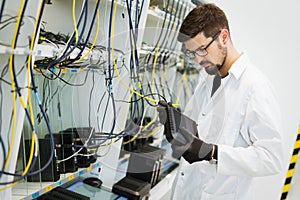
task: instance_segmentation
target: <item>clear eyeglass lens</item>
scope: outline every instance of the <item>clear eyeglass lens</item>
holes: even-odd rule
[[[194,52],[186,51],[185,54],[188,58],[192,59],[195,58],[195,53]]]
[[[188,58],[193,59],[197,56],[196,55],[203,57],[203,56],[207,55],[207,51],[204,49],[198,49],[194,52],[187,50],[185,53],[185,54]]]
[[[206,50],[202,49],[197,49],[199,50],[196,50],[195,54],[196,54],[200,56],[205,56],[207,54]]]

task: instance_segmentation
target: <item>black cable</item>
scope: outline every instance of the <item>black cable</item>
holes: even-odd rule
[[[132,65],[134,59],[135,61],[136,66],[135,69],[135,74],[132,75],[134,83],[139,82],[138,77],[134,77],[137,76],[139,73],[140,69],[138,55],[136,43],[137,39],[137,33],[138,32],[134,33],[133,28],[131,16],[131,1],[129,5],[129,3],[128,0],[126,0],[128,16],[129,16],[129,21],[130,33],[131,33],[133,37],[130,37],[131,51],[131,57],[130,59],[131,69],[134,70],[134,68]],[[137,117],[136,117],[139,124],[140,115],[141,117],[142,115],[143,117],[144,107],[144,100],[142,100],[141,111],[141,115],[139,111],[139,106],[138,104],[134,106],[133,111],[131,108],[131,115],[133,116],[136,109],[137,111]],[[138,23],[136,23],[135,26],[135,30],[139,29],[138,28]],[[139,94],[143,94],[143,89],[141,88],[139,92],[141,93]],[[138,4],[136,4],[136,10],[138,10]],[[133,98],[136,98],[136,96],[134,93]],[[136,13],[136,17],[138,17],[138,13]],[[133,59],[133,55],[134,53],[134,57]]]
[[[180,8],[179,15],[177,20],[177,24],[176,31],[174,32],[178,33],[179,29],[180,25],[179,27],[180,20],[182,20],[182,13],[185,13],[187,10],[187,3],[186,1],[184,6],[183,2]],[[174,33],[173,37],[172,42],[170,46],[171,51],[175,51],[175,49],[177,41],[175,38],[176,33],[175,35]],[[184,11],[182,11],[183,7],[185,7]]]
[[[177,24],[176,29],[173,34],[171,39],[168,40],[166,44],[163,48],[165,51],[166,49],[170,50],[166,52],[167,55],[169,51],[169,54],[172,53],[171,46],[171,45],[175,39],[175,36],[177,31],[179,27],[179,20],[178,20],[177,19]],[[178,1],[175,9],[176,11],[173,15],[172,23],[172,27],[169,29],[171,30],[170,35],[174,27],[176,18],[178,11],[180,14],[182,7],[182,5],[179,11],[178,10],[179,4],[180,2]],[[168,55],[164,56],[164,60],[165,59],[162,63],[165,63],[165,60],[169,57],[167,56]],[[170,44],[169,46],[169,42],[171,42]],[[178,18],[179,19],[179,16]]]
[[[9,18],[2,21],[1,23],[0,30],[2,30],[9,25],[17,22],[17,16],[10,16]],[[23,24],[24,26],[24,22],[20,22],[22,27]],[[11,45],[5,44],[2,45],[6,46],[10,46]],[[2,17],[5,16],[7,15],[2,15]]]
[[[167,88],[167,90],[169,94],[170,98],[170,102],[173,102],[173,95],[171,93],[170,88],[166,79],[164,81]],[[167,70],[165,68],[164,67],[163,71]]]
[[[83,36],[84,31],[85,29],[88,16],[88,0],[85,0],[84,4],[84,8],[83,8],[81,13],[77,24],[77,28],[79,28],[80,24],[82,19],[83,13],[85,14],[83,27],[78,39],[78,41],[70,48],[75,39],[75,30],[73,33],[71,37],[70,41],[67,45],[63,54],[62,57],[57,60],[56,59],[56,63],[50,66],[54,66],[60,62],[72,53],[74,49],[78,46],[80,41]],[[69,53],[68,51],[69,47],[70,49]]]
[[[36,85],[35,86],[35,81],[33,71],[31,66],[30,70],[32,87],[38,104],[41,112],[45,121],[47,128],[48,131],[50,136],[51,149],[51,153],[49,158],[47,162],[43,167],[36,171],[32,172],[31,171],[34,165],[32,164],[28,174],[28,176],[31,176],[39,173],[46,169],[50,164],[52,161],[54,154],[54,141],[53,134],[51,130],[50,123],[49,125],[49,120],[46,114],[44,108],[43,110],[42,104],[39,97]]]
[[[87,80],[88,74],[89,71],[86,72],[86,75],[82,83],[76,84],[67,82],[67,81],[62,78],[58,75],[57,75],[53,72],[50,70],[50,71],[53,75],[57,76],[57,78],[66,84],[70,86],[77,86],[75,87],[80,86],[81,86],[85,85]]]
[[[81,55],[87,44],[87,43],[89,40],[91,33],[92,30],[94,25],[95,20],[97,15],[97,11],[99,7],[100,3],[100,0],[98,0],[96,5],[95,8],[94,14],[92,19],[88,33],[84,44],[81,50],[78,54],[74,60],[78,60],[81,56]]]
[[[94,71],[92,71],[92,87],[90,91],[89,99],[88,112],[88,119],[89,127],[93,127],[91,125],[91,102],[92,96],[94,89],[95,82]]]
[[[158,93],[150,93],[152,94],[148,94],[142,95],[146,97],[155,95],[160,96],[163,100],[167,102],[166,98],[164,98],[166,97]],[[145,98],[141,97],[137,99],[132,101],[118,100],[114,100],[117,102],[132,103],[139,101],[142,99],[143,99]],[[152,106],[156,107],[158,105],[155,104]]]
[[[53,94],[51,95],[50,87],[48,87],[49,85],[49,79],[45,79],[44,78],[43,87],[43,94],[42,96],[44,97],[42,101],[42,105],[47,113],[48,109],[48,106],[58,92],[58,91],[63,89],[67,85],[75,87],[82,86],[86,84],[89,71],[86,71],[86,74],[84,79],[82,83],[78,84],[69,83],[70,80],[71,80],[71,76],[70,78],[68,81],[65,80],[60,77],[58,77],[59,79],[60,80],[66,84],[61,88],[57,87]],[[40,112],[37,116],[38,120],[38,123],[40,123],[43,118],[41,115],[41,113]],[[46,91],[48,91],[48,95],[45,94]],[[45,85],[46,82],[47,84]],[[45,81],[47,80],[47,82]],[[48,99],[49,97],[49,101]]]
[[[2,119],[5,119],[2,116],[3,110],[2,112],[2,108],[4,108],[3,103],[2,84],[0,81],[0,111],[1,115],[0,120],[0,132],[2,132]],[[1,81],[6,74],[7,74],[8,70],[8,65],[9,64],[5,65],[1,72],[1,77],[0,75]],[[2,137],[1,135],[0,133],[0,137]],[[4,81],[3,81],[3,82],[7,83]],[[11,85],[10,83],[9,85]]]
[[[139,25],[140,20],[142,13],[144,4],[144,0],[142,0],[140,12],[138,13],[138,17],[137,24]]]
[[[165,91],[165,87],[163,87],[162,81],[162,77],[160,73],[159,74],[159,78],[158,76],[159,80],[160,87],[162,90],[163,97],[164,96],[166,96]],[[160,96],[159,99],[160,101]]]
[[[132,21],[131,16],[131,3],[130,1],[130,6],[128,0],[126,0],[128,14],[129,20],[130,33],[132,34],[133,38],[133,40],[131,39],[132,37],[130,37],[130,43],[133,44],[133,48],[131,45],[132,55],[134,52],[134,56],[136,68],[135,67],[136,71],[136,76],[139,72],[139,64],[138,53],[136,44],[137,40],[137,34],[134,33]],[[138,27],[135,28],[138,29]]]
[[[109,86],[111,86],[111,80],[112,82],[111,77],[112,79],[111,70],[111,47],[112,31],[112,21],[113,15],[112,17],[113,13],[114,3],[115,0],[112,0],[111,5],[109,20],[109,24],[108,37],[108,50],[107,48],[108,54],[108,76]],[[113,58],[112,58],[113,60],[115,59]]]
[[[136,8],[135,9],[135,20],[136,18],[135,23],[135,40],[137,41],[138,36],[138,32],[139,18],[139,12],[138,1],[139,0],[135,1]]]
[[[7,84],[7,85],[11,85],[11,82],[8,81],[2,78],[0,78],[0,82],[1,81]]]
[[[68,42],[64,52],[63,53],[61,57],[56,59],[45,65],[40,64],[39,66],[40,66],[45,69],[48,69],[53,67],[57,65],[73,52],[74,49],[77,48],[77,47],[83,36],[83,35],[85,28],[87,19],[88,9],[88,0],[85,0],[84,6],[81,13],[80,14],[79,19],[77,25],[77,27],[79,27],[83,16],[83,14],[85,14],[84,23],[82,30],[80,34],[77,42],[70,48],[71,46],[71,45],[75,39],[75,32],[73,32],[73,33],[69,42]],[[69,47],[70,49],[68,52]]]
[[[2,153],[3,157],[4,158],[6,158],[7,155],[4,142],[2,136],[0,136],[0,141],[3,154]],[[2,176],[2,172],[4,172],[5,160],[5,159],[3,159],[2,168],[1,166],[2,169],[0,173],[0,179]]]
[[[31,64],[30,71],[31,79],[32,89],[34,92],[36,99],[37,102],[45,120],[46,125],[50,136],[51,149],[51,153],[49,158],[47,162],[43,167],[36,171],[32,172],[32,170],[35,164],[37,157],[34,157],[34,161],[33,161],[31,166],[26,176],[31,176],[39,173],[46,169],[50,164],[54,155],[54,140],[52,132],[50,126],[49,121],[43,108],[38,94],[34,76],[33,71],[32,63],[29,64]],[[46,1],[44,0],[43,0],[41,9],[37,24],[39,24],[39,27],[38,25],[37,30],[40,28],[41,20],[45,5]],[[32,40],[36,41],[36,38],[31,38],[33,39]],[[36,37],[36,35],[34,36]]]
[[[105,108],[102,120],[101,128],[100,131],[102,132],[104,126],[104,122],[106,118],[107,111],[109,102],[110,101],[110,97],[108,96]]]
[[[12,64],[13,80],[15,84],[16,91],[12,91],[12,92],[16,92],[18,95],[20,99],[22,96],[21,91],[20,93],[21,88],[20,88],[17,80],[17,76],[15,68],[14,58],[14,54],[11,55]],[[34,129],[33,124],[32,122],[27,108],[24,108],[25,112],[26,115],[29,121],[32,132]],[[23,9],[21,14],[20,19],[23,19],[25,11],[27,6],[28,0],[25,0]],[[16,47],[17,42],[18,40],[18,36],[17,38],[16,36],[14,45],[12,47],[14,50]],[[20,28],[20,23],[19,26],[17,28],[16,32],[19,32]]]
[[[3,14],[4,8],[5,6],[6,0],[2,0],[2,2],[0,10],[0,23],[1,25],[1,21]]]
[[[162,52],[163,52],[165,47],[166,47],[165,43],[167,39],[166,39],[169,34],[170,30],[170,26],[172,22],[171,17],[172,19],[173,13],[173,9],[175,1],[176,0],[173,0],[172,3],[171,8],[172,6],[171,11],[169,14],[170,19],[168,21],[167,29],[161,44],[160,49],[162,49],[161,53]],[[165,11],[166,13],[169,12],[168,9],[169,11],[168,6]],[[175,15],[173,18],[174,21],[175,17]],[[178,2],[177,6],[179,4]]]
[[[62,69],[58,68],[59,72],[58,74],[52,73],[52,76],[51,74],[52,77],[51,77],[47,76],[44,72],[40,71],[40,75],[41,73],[42,75],[45,79],[52,80],[56,80],[59,76],[61,74],[61,70]],[[57,69],[55,68],[49,68],[48,71],[50,72],[54,72],[51,70]],[[56,77],[52,78],[53,76],[54,74],[55,76]]]
[[[99,114],[100,107],[104,98],[106,94],[106,92],[105,90],[101,98],[100,99],[99,104],[98,102],[97,113],[97,121],[99,121],[98,116],[98,112]],[[98,126],[98,130],[102,132],[100,128],[99,122],[98,124],[97,122]]]
[[[164,16],[164,18],[160,33],[156,43],[154,47],[151,52],[155,52],[157,47],[158,47],[158,45],[162,36],[165,24],[167,17],[168,10],[166,9]],[[149,63],[151,58],[151,53],[149,53],[148,59],[146,63]],[[170,0],[168,0],[167,3],[166,7],[168,8],[170,3]]]
[[[22,99],[22,93],[21,95],[20,88],[18,82],[17,77],[14,60],[14,56],[12,53],[11,57],[12,69],[13,79],[15,86],[15,90],[17,91],[13,91],[11,92],[16,92],[20,99],[21,97]],[[31,120],[29,112],[27,108],[25,106],[24,111],[25,109],[25,114],[27,118],[30,125],[31,130],[34,132],[34,128],[33,123]],[[25,0],[20,17],[20,22],[23,20],[24,14],[27,6],[28,0]],[[1,182],[0,185],[5,185],[13,183],[23,179],[23,178],[26,174],[25,175],[21,177],[16,180],[5,182]],[[16,36],[14,43],[12,47],[12,49],[15,49],[17,44],[18,38],[18,36]],[[16,28],[16,32],[19,33],[21,25],[21,22]],[[33,164],[34,165],[35,163],[35,158]],[[7,161],[5,158],[5,162]],[[2,170],[3,171],[4,167]]]

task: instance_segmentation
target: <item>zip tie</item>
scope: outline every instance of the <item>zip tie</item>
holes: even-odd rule
[[[110,93],[113,93],[113,88],[111,83],[109,86]]]
[[[42,103],[37,92],[34,93],[36,97],[36,101],[37,100],[39,105],[42,105]]]
[[[35,53],[31,50],[23,48],[17,48],[13,49],[9,47],[4,47],[0,48],[0,54],[7,54],[22,55],[35,55]]]

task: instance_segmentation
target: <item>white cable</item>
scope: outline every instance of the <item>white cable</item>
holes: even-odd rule
[[[92,128],[90,134],[88,138],[81,148],[73,154],[70,156],[66,158],[61,160],[57,160],[57,163],[60,163],[68,160],[75,156],[79,155],[79,153],[85,146],[86,148],[89,141],[91,138],[91,136],[94,134],[92,134],[94,130],[94,128]],[[80,155],[82,155],[81,153]],[[89,154],[88,156],[90,156]]]

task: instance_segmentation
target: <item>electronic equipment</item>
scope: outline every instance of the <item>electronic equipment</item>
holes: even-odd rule
[[[65,200],[90,200],[90,197],[88,197],[82,194],[77,193],[62,187],[59,186],[50,191],[37,198],[37,200],[50,200],[54,199]]]
[[[73,192],[75,192],[91,198],[92,199],[97,199],[102,200],[100,199],[107,200],[127,200],[127,198],[125,198],[119,195],[112,192],[110,191],[112,190],[103,186],[99,187],[91,186],[90,181],[94,182],[95,181],[99,183],[103,181],[100,180],[96,177],[92,176],[88,177],[84,175],[85,176],[79,176],[67,182],[60,186],[62,187]]]
[[[125,177],[113,185],[112,189],[112,193],[113,192],[120,195],[125,197],[131,200],[140,200],[148,194],[151,188],[151,184],[148,183],[148,182],[132,177],[125,176]]]
[[[170,104],[162,100],[157,104],[166,110],[166,121],[164,125],[164,134],[165,134],[168,141],[172,141],[176,133],[176,132],[180,132],[180,130],[187,130],[189,133],[194,135],[198,137],[197,123],[182,113],[177,109]]]
[[[69,128],[64,130],[59,133],[64,134],[73,134],[74,140],[75,152],[76,152],[80,149],[81,149],[79,153],[80,154],[90,154],[86,147],[81,148],[89,138],[89,143],[88,141],[87,145],[95,145],[94,139],[93,136],[95,134],[93,129],[90,127],[72,127],[74,128]],[[84,156],[78,155],[76,156],[77,162],[76,160],[76,165],[81,168],[82,167],[88,167],[93,163],[96,161],[96,157],[92,155],[90,156]],[[91,138],[90,135],[90,134],[92,134]]]
[[[163,159],[166,153],[166,151],[167,150],[156,147],[148,145],[144,145],[137,150],[130,154],[129,162],[128,164],[126,176],[130,176],[141,180],[146,181],[151,184],[151,187],[155,186],[159,181],[161,178],[161,174],[163,166]]]
[[[63,160],[57,163],[58,173],[62,174],[65,173],[73,172],[77,171],[79,167],[89,167],[92,162],[93,164],[96,160],[96,157],[92,156],[83,156],[79,155],[73,156],[75,152],[77,152],[84,144],[91,134],[94,134],[92,128],[86,127],[80,127],[76,128],[69,128],[59,132],[60,133],[52,133],[55,140],[55,148],[57,156],[57,160]],[[85,147],[80,150],[79,154],[88,154],[88,151]],[[45,137],[45,139],[50,139],[50,135],[48,133]],[[90,142],[87,144],[90,145],[94,143]],[[46,147],[49,148],[49,145]]]
[[[78,166],[76,164],[76,157],[71,155],[75,154],[74,147],[74,134],[70,133],[63,133],[65,134],[59,133],[54,133],[53,136],[55,139],[55,148],[57,155],[57,159],[60,160],[66,160],[61,162],[57,163],[58,168],[58,172],[62,174],[65,173],[74,172],[78,170]],[[50,136],[48,133],[45,137],[45,138],[49,138]]]
[[[57,168],[56,161],[56,157],[55,153],[54,153],[50,163],[43,171],[35,175],[29,176],[28,176],[26,181],[31,182],[53,181],[55,181],[59,180],[60,176],[60,175]],[[33,172],[38,170],[42,168],[48,161],[51,155],[51,150],[52,152],[51,146],[51,142],[50,138],[46,138],[44,139],[40,139],[38,140],[39,144],[39,155],[37,160],[34,166],[30,172]],[[28,161],[30,154],[31,143],[31,139],[26,139],[25,142],[25,150],[26,160],[28,163]],[[55,138],[54,139],[55,144],[57,142]]]
[[[129,160],[126,176],[128,177],[132,177],[137,179],[145,181],[153,185],[156,180],[156,173],[158,173],[159,165],[157,158],[151,154],[149,155],[141,153],[131,153]]]
[[[100,188],[103,182],[98,178],[94,177],[88,177],[84,179],[83,182],[84,183],[93,187]]]
[[[133,140],[135,141],[130,142],[126,142],[131,140],[139,130],[141,127],[137,124],[138,118],[134,118],[132,121],[131,119],[126,122],[126,129],[123,131],[127,134],[124,134],[123,138],[123,142],[127,143],[123,145],[123,148],[124,150],[132,152],[140,148],[141,146],[150,144],[153,142],[153,138],[152,136],[143,138],[137,138]],[[142,121],[142,126],[145,126],[149,124],[152,120],[152,118],[145,116]],[[153,130],[153,126],[152,128],[151,126],[142,132],[140,133],[143,134],[148,134],[146,133],[147,131],[149,132]]]

